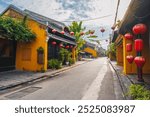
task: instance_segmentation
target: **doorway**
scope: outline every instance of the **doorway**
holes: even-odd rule
[[[15,68],[16,54],[16,41],[9,40],[5,39],[0,39],[0,72],[5,71],[14,70]]]

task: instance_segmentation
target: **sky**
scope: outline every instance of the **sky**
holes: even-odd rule
[[[95,30],[95,35],[99,35],[98,36],[97,40],[103,40],[105,41],[101,41],[102,46],[103,48],[107,48],[108,42],[106,44],[106,41],[103,39],[107,39],[111,33],[111,28],[110,28],[113,24],[118,0],[0,0],[0,14],[8,5],[12,4],[22,9],[22,10],[27,9],[32,11],[43,15],[48,17],[62,22],[68,25],[72,22],[69,21],[76,21],[85,20],[87,21],[83,21],[83,25],[86,26],[87,31],[89,29]],[[121,20],[123,17],[126,10],[131,0],[120,0],[118,15],[117,19]],[[103,26],[105,29],[105,31],[102,36],[102,34],[100,31],[100,30]]]

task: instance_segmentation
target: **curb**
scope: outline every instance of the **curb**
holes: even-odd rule
[[[57,76],[63,72],[76,67],[80,65],[82,65],[91,61],[93,61],[91,60],[89,61],[85,61],[85,62],[80,64],[74,65],[64,68],[60,69],[61,70],[55,71],[56,72],[49,74],[51,75],[43,75],[39,77],[35,77],[34,79],[26,80],[28,81],[14,83],[7,86],[4,86],[0,87],[0,91],[2,91],[8,89],[13,88],[18,86],[27,84],[32,83],[43,81],[49,78],[51,78]]]
[[[133,82],[131,82],[131,80],[125,74],[124,76],[121,76],[121,74],[119,73],[118,72],[115,67],[113,65],[110,60],[108,60],[111,66],[111,65],[115,72],[118,79],[119,80],[119,84],[120,84],[122,91],[123,94],[125,99],[130,100],[131,98],[127,96],[127,92],[128,92],[128,85],[127,84],[125,84],[125,82],[124,82],[125,80],[127,80],[128,83],[133,84]],[[124,78],[124,77],[126,77]],[[123,78],[122,77],[123,77]],[[126,78],[126,79],[125,79]],[[123,81],[124,80],[124,81]]]

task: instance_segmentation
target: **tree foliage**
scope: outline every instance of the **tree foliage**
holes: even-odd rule
[[[85,42],[83,38],[82,39],[81,31],[82,33],[85,29],[86,28],[82,26],[82,22],[78,22],[80,23],[73,21],[75,22],[71,22],[73,23],[69,26],[69,30],[74,32],[74,34],[76,39],[77,47],[78,52],[84,44]]]
[[[29,29],[25,23],[24,19],[23,21],[19,21],[11,18],[9,17],[0,16],[0,34],[1,36],[10,40],[14,40],[22,42],[30,42],[36,38],[35,32],[34,34],[30,29]]]

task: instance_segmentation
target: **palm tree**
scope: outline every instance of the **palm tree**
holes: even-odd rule
[[[72,23],[69,27],[69,30],[75,33],[74,34],[76,40],[75,40],[77,44],[76,55],[78,58],[78,53],[80,52],[82,48],[85,43],[85,39],[83,38],[94,38],[98,37],[94,35],[93,34],[89,36],[89,33],[90,35],[92,31],[94,34],[95,31],[94,30],[90,30],[86,32],[84,32],[84,34],[83,35],[83,31],[85,31],[85,29],[87,28],[82,26],[82,21],[79,22],[79,23],[75,21],[73,22]]]

